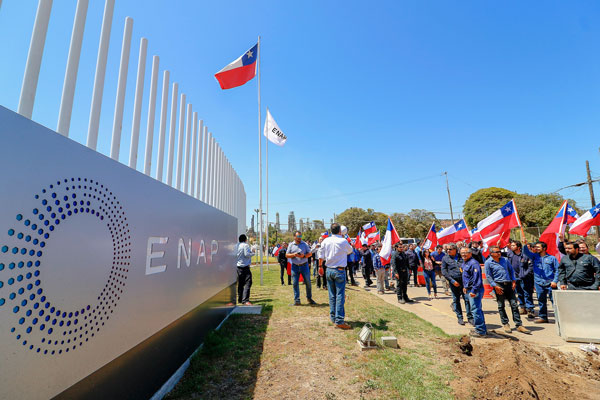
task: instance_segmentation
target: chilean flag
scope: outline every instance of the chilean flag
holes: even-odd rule
[[[470,239],[472,242],[479,241],[483,241],[483,239],[481,236],[481,235],[477,229],[478,228],[473,228],[470,232]]]
[[[370,247],[370,245],[379,241],[380,241],[380,235],[379,231],[375,231],[377,232],[371,233],[368,235],[367,236],[367,243]]]
[[[391,260],[392,246],[397,243],[400,242],[400,238],[391,220],[388,217],[387,228],[382,245],[381,250],[379,254],[381,258],[382,265],[386,265],[390,263]]]
[[[327,238],[329,236],[329,232],[327,231],[321,234],[321,238]]]
[[[355,239],[353,247],[360,250],[361,248],[362,250],[362,244],[360,240],[360,231],[357,235],[356,239]]]
[[[214,75],[218,81],[222,89],[228,89],[240,86],[244,84],[256,76],[258,49],[258,43],[241,56]]]
[[[579,235],[585,237],[592,226],[600,226],[600,204],[597,204],[596,206],[589,210],[579,218],[573,223],[569,232],[571,234]]]
[[[425,239],[425,243],[423,245],[423,250],[427,249],[434,248],[436,247],[438,243],[435,225],[435,223],[432,223],[432,225]]]
[[[566,200],[565,200],[553,219],[540,237],[540,241],[547,243],[547,253],[556,257],[560,260],[561,255],[558,249],[559,237],[560,235],[564,234],[567,225],[576,220],[577,214],[574,209],[570,206]]]
[[[363,229],[365,235],[368,237],[371,233],[375,233],[377,230],[375,223],[373,221],[363,225],[362,229]]]
[[[275,248],[275,251],[273,252],[273,256],[277,257],[282,246],[278,244]]]
[[[438,244],[444,244],[452,242],[456,242],[461,240],[470,239],[470,234],[464,219],[462,219],[450,226],[441,230],[441,231],[437,233],[437,240]]]
[[[521,226],[521,224],[514,199],[481,221],[477,225],[477,230],[482,238],[490,237],[496,234],[499,235],[506,231],[510,231],[512,228]]]

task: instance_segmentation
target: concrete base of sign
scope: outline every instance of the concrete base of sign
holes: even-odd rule
[[[398,348],[398,342],[396,337],[392,336],[384,336],[386,337],[381,337],[381,341],[383,346],[388,347],[394,348]]]
[[[377,349],[377,346],[375,341],[371,341],[363,342],[361,340],[357,340],[358,345],[360,350],[363,351],[375,349]]]
[[[252,306],[238,306],[233,309],[232,314],[253,314],[260,315],[262,311],[262,306],[258,305],[254,305]]]
[[[555,311],[559,334],[564,340],[571,342],[600,343],[600,309],[598,305],[600,302],[600,291],[584,290],[555,290],[553,293]]]

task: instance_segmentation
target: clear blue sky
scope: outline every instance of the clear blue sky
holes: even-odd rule
[[[600,48],[600,3],[592,1],[555,2],[407,1],[149,1],[117,0],[111,38],[98,150],[108,155],[124,17],[132,16],[134,24],[120,161],[127,161],[140,37],[149,38],[143,111],[147,110],[151,56],[159,54],[161,71],[167,69],[221,145],[244,182],[248,196],[248,219],[258,203],[257,81],[223,92],[212,75],[252,46],[260,34],[262,38],[262,114],[267,106],[288,138],[285,148],[270,146],[270,220],[278,210],[284,224],[291,209],[297,218],[326,219],[352,205],[390,213],[419,208],[437,211],[439,217],[447,217],[448,205],[443,171],[448,170],[455,212],[459,212],[470,192],[483,187],[498,186],[524,193],[548,192],[585,179],[585,160],[589,158],[594,177],[600,175]],[[0,104],[16,111],[37,0],[3,0],[0,10]],[[55,130],[75,6],[74,1],[54,1],[33,119]],[[92,0],[88,11],[71,133],[73,140],[85,143],[104,0]],[[587,187],[561,192],[589,209]],[[140,149],[145,143],[146,120],[142,119]]]

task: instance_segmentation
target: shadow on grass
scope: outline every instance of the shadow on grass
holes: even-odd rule
[[[377,322],[375,323],[368,321],[347,321],[348,324],[354,329],[354,328],[358,328],[362,329],[362,328],[366,323],[370,322],[373,328],[378,331],[388,331],[389,329],[387,325],[390,321],[385,319],[379,318]]]
[[[182,379],[173,390],[165,399],[245,399],[252,398],[255,390],[262,352],[268,324],[273,310],[272,300],[268,298],[262,298],[254,301],[254,305],[262,305],[263,309],[261,315],[234,314],[224,323],[219,331],[213,331],[207,335],[202,347],[192,359],[189,367]]]

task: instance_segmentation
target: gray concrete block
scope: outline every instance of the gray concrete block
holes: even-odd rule
[[[584,290],[553,290],[554,305],[559,334],[564,340],[572,342],[600,343],[600,306],[600,291]]]
[[[255,305],[251,306],[237,306],[232,310],[232,314],[255,314],[257,315],[261,314],[262,310],[262,306],[258,305]]]
[[[396,337],[392,336],[385,336],[380,338],[383,346],[394,348],[398,348],[398,342]]]

